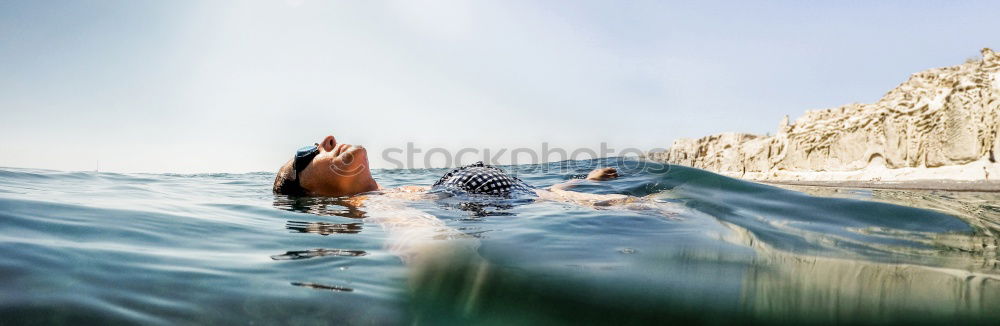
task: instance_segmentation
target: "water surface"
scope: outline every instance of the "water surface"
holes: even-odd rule
[[[661,211],[587,207],[564,202],[522,201],[483,202],[452,198],[406,202],[406,208],[424,213],[443,223],[445,229],[437,244],[469,250],[445,253],[429,264],[407,264],[390,245],[396,235],[373,221],[386,210],[349,206],[340,198],[290,198],[271,194],[272,173],[179,175],[72,172],[0,168],[0,248],[7,256],[0,260],[0,322],[181,324],[186,323],[405,324],[414,323],[646,323],[655,321],[797,323],[806,322],[895,324],[914,323],[989,322],[1000,315],[1000,267],[997,259],[1000,224],[1000,195],[993,193],[883,190],[771,186],[742,181],[691,168],[658,165],[641,169],[623,169],[621,179],[578,187],[579,192],[635,194],[668,209]],[[594,166],[621,164],[622,160],[566,162],[505,167],[533,186],[542,187],[584,176]],[[380,185],[431,185],[446,169],[373,171]]]

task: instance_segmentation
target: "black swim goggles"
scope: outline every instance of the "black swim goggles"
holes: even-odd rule
[[[298,181],[300,173],[309,165],[314,157],[320,153],[319,145],[318,143],[311,146],[303,147],[297,150],[293,162],[293,168],[295,172],[295,180]]]

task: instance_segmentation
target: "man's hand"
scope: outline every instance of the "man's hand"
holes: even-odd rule
[[[616,169],[608,167],[610,168],[599,168],[592,171],[587,175],[586,179],[594,181],[601,181],[613,179],[619,176]]]

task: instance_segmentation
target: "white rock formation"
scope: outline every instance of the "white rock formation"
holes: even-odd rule
[[[1000,88],[1000,55],[989,49],[982,49],[982,59],[955,66],[928,70],[913,75],[874,104],[852,104],[830,109],[810,111],[790,124],[785,116],[775,136],[727,133],[695,139],[678,139],[668,151],[648,154],[651,159],[700,168],[731,176],[763,181],[982,181],[1000,178]]]

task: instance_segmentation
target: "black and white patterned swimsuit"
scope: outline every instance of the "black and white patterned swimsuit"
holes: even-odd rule
[[[516,177],[511,176],[501,169],[487,165],[480,161],[476,163],[458,168],[447,173],[432,186],[432,190],[459,191],[464,193],[510,197],[517,195],[534,195],[532,187]]]

